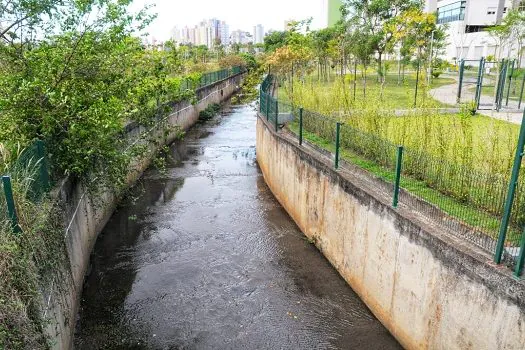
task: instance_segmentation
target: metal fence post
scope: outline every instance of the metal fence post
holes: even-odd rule
[[[461,99],[462,91],[463,80],[464,76],[464,71],[465,61],[466,60],[462,59],[460,64],[459,71],[459,80],[457,98],[457,103],[460,103]]]
[[[18,224],[18,218],[15,205],[12,189],[11,178],[8,176],[2,176],[2,180],[4,191],[8,211],[8,215],[12,226],[13,232],[17,234],[22,232],[20,227]]]
[[[517,262],[516,263],[515,274],[514,272],[515,277],[519,278],[521,275],[523,270],[525,259],[525,228],[522,233],[520,244],[520,250]]]
[[[510,93],[512,80],[514,72],[515,63],[515,59],[514,61],[513,59],[511,67],[510,74],[508,77],[508,86],[506,98],[506,106],[508,106]]]
[[[496,96],[496,109],[498,112],[501,108],[502,100],[503,99],[506,80],[507,69],[508,63],[504,58],[501,63],[501,69],[499,73],[499,78]]]
[[[394,189],[393,200],[393,204],[392,204],[394,208],[397,208],[399,199],[399,190],[400,186],[401,170],[402,166],[403,150],[404,150],[403,146],[398,146],[397,151],[396,171],[395,178]]]
[[[335,169],[338,169],[339,167],[340,147],[340,134],[341,124],[342,123],[338,122],[336,124],[336,131],[335,150]]]
[[[478,73],[476,86],[475,99],[476,109],[479,109],[481,96],[482,84],[483,69],[484,63],[484,58],[482,57],[479,62]]]
[[[303,109],[301,106],[299,109],[299,145],[302,145],[303,139]]]
[[[44,142],[42,140],[38,140],[36,141],[37,151],[38,157],[40,161],[40,170],[39,168],[40,182],[42,186],[42,187],[41,191],[44,192],[48,190],[50,185],[48,169],[47,158],[46,158]]]
[[[525,86],[525,74],[523,74],[523,77],[521,87],[519,101],[518,105],[518,109],[521,109],[521,107],[523,95],[524,90]]]
[[[266,100],[265,104],[266,110],[266,118],[268,122],[269,120],[269,112],[270,100],[270,96],[267,92],[266,95]]]
[[[500,264],[502,259],[506,236],[511,215],[512,208],[515,196],[516,187],[518,182],[519,174],[522,161],[525,142],[525,111],[523,114],[522,123],[520,127],[520,131],[516,153],[511,178],[509,184],[508,192],[506,200],[502,219],[500,227],[498,240],[494,259],[495,263]]]
[[[275,103],[275,131],[278,132],[278,121],[279,111],[278,100],[276,100]]]

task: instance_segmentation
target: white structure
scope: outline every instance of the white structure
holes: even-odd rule
[[[201,22],[197,25],[193,27],[184,27],[180,33],[180,43],[196,45],[197,46],[204,45],[211,49],[212,48],[219,43],[225,46],[229,44],[229,27],[225,21],[220,21],[216,19],[209,19]]]
[[[493,56],[499,59],[510,55],[512,50],[517,50],[509,45],[506,47],[501,47],[495,38],[489,35],[485,30],[490,27],[496,25],[512,6],[516,6],[519,1],[505,0],[426,0],[425,6],[425,10],[429,12],[437,12],[438,20],[439,24],[447,25],[448,43],[445,49],[444,58],[449,61],[454,62],[462,59],[473,60],[478,60],[482,57]]]
[[[260,24],[259,24],[253,27],[253,36],[252,34],[254,44],[262,44],[264,41],[264,27]]]
[[[244,45],[255,42],[252,36],[249,32],[247,32],[240,30],[236,30],[231,33],[230,40],[231,44],[239,44]]]

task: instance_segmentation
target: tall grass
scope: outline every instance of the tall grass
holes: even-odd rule
[[[295,106],[308,106],[303,117],[304,130],[332,144],[335,138],[335,121],[344,122],[341,133],[341,144],[344,152],[354,159],[365,159],[392,171],[395,165],[396,145],[405,146],[405,156],[403,164],[403,173],[411,190],[428,201],[472,226],[474,230],[482,231],[496,238],[517,143],[519,126],[483,116],[472,115],[467,107],[456,114],[441,114],[436,109],[414,110],[405,112],[402,116],[391,107],[397,103],[380,100],[379,94],[370,93],[365,101],[358,101],[349,105],[349,109],[339,112],[346,106],[341,100],[342,81],[330,83],[330,88],[298,83],[291,95],[291,89],[282,87],[280,98],[288,103],[292,101]],[[508,244],[515,245],[519,240],[519,233],[525,221],[525,177],[521,178],[516,199]],[[426,106],[432,105],[431,99]]]
[[[43,321],[41,313],[42,307],[42,302],[38,297],[38,291],[42,288],[47,288],[52,282],[53,277],[61,270],[59,266],[63,263],[63,242],[60,213],[53,201],[46,197],[36,203],[30,199],[32,189],[39,167],[39,159],[29,159],[26,167],[19,167],[13,160],[18,158],[22,152],[21,148],[14,154],[9,154],[0,143],[0,174],[8,173],[11,177],[19,224],[23,232],[19,234],[14,234],[7,212],[3,188],[0,185],[0,345],[7,349],[38,348],[47,348],[47,342],[42,329]]]

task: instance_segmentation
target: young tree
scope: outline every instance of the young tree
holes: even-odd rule
[[[383,55],[391,48],[390,42],[394,39],[395,32],[391,30],[393,27],[388,24],[395,20],[403,12],[413,9],[421,9],[422,5],[421,0],[345,0],[344,6],[346,7],[345,13],[348,13],[348,20],[357,31],[366,36],[366,41],[372,48],[377,55],[378,71],[378,82],[385,77],[381,76],[383,71],[382,66]]]

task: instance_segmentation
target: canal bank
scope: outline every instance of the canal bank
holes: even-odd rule
[[[148,170],[127,199],[122,202],[100,235],[91,258],[90,272],[85,282],[75,343],[77,349],[116,348],[159,349],[177,348],[206,349],[307,349],[351,349],[355,348],[396,349],[401,348],[328,262],[304,236],[270,192],[255,161],[255,138],[256,112],[252,106],[225,107],[221,116],[190,131],[182,141],[176,141],[172,146],[166,171]]]
[[[335,171],[333,155],[305,141],[301,146],[294,134],[283,128],[276,132],[275,124],[260,116],[257,122],[257,161],[272,192],[309,239],[312,240],[372,311],[406,349],[523,349],[525,342],[525,282],[513,277],[507,268],[493,264],[491,255],[477,246],[442,229],[437,222],[422,215],[416,208],[431,205],[402,191],[404,202],[395,209],[392,205],[392,186],[353,164],[344,163]],[[439,220],[451,220],[443,212]]]
[[[120,196],[110,189],[87,187],[85,183],[69,177],[59,183],[52,193],[52,197],[57,199],[61,206],[62,219],[64,223],[64,262],[50,278],[51,283],[42,287],[39,295],[41,299],[41,316],[44,321],[45,332],[53,349],[67,349],[71,348],[81,292],[91,253],[97,237],[113,213]],[[240,87],[245,74],[238,73],[200,88],[196,92],[196,99],[192,101],[181,101],[172,105],[172,113],[159,119],[152,125],[147,126],[134,123],[128,124],[126,128],[126,136],[129,140],[129,147],[140,146],[141,151],[128,170],[127,185],[132,186],[149,165],[160,148],[178,138],[181,130],[185,131],[198,121],[200,112],[210,105],[228,100]]]

